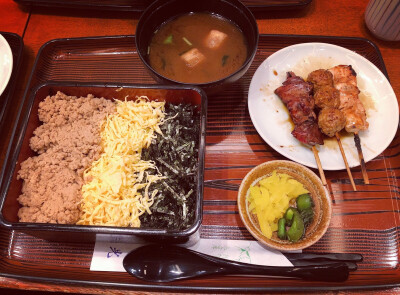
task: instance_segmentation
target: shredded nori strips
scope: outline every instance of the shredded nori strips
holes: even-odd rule
[[[151,207],[152,214],[143,214],[140,218],[142,227],[174,229],[186,229],[194,223],[197,190],[196,186],[197,180],[198,156],[198,152],[200,128],[200,115],[197,107],[189,104],[183,104],[175,105],[170,103],[166,103],[165,108],[166,115],[164,124],[160,127],[164,135],[157,134],[149,149],[143,150],[142,157],[145,160],[151,160],[155,161],[159,171],[167,178],[151,185],[149,193],[156,189],[159,191],[155,197],[154,203]]]

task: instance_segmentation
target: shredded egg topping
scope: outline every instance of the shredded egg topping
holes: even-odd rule
[[[156,132],[161,134],[160,126],[164,121],[164,102],[152,101],[143,96],[134,101],[116,101],[117,105],[116,113],[109,115],[101,127],[101,141],[103,152],[98,160],[94,162],[84,173],[84,179],[85,183],[82,187],[81,219],[76,224],[85,225],[100,225],[130,227],[140,227],[139,216],[146,212],[151,213],[150,209],[157,191],[155,190],[149,195],[149,187],[152,183],[164,178],[159,173],[151,174],[146,170],[151,169],[158,171],[153,161],[141,161],[141,153],[143,148],[148,148]]]

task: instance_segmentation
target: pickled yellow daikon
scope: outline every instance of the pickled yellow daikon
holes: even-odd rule
[[[260,180],[255,185],[250,187],[247,197],[249,211],[257,216],[258,223],[263,234],[268,238],[272,238],[272,233],[278,229],[278,221],[284,214],[290,205],[290,201],[300,195],[308,193],[310,192],[304,188],[303,184],[294,179],[290,175],[283,173],[278,173],[274,170],[271,175]]]

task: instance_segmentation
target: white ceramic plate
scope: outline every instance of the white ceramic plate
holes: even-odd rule
[[[399,119],[399,111],[396,96],[389,82],[380,70],[368,60],[354,52],[338,46],[324,43],[303,43],[284,48],[271,55],[259,66],[252,79],[249,90],[248,99],[248,107],[253,124],[260,135],[273,149],[292,160],[312,168],[317,168],[314,156],[310,148],[302,144],[291,135],[293,127],[286,108],[277,95],[274,94],[274,90],[279,87],[286,78],[286,72],[291,71],[305,79],[311,71],[322,68],[326,69],[340,64],[351,65],[357,74],[357,83],[361,92],[360,97],[366,109],[369,126],[368,130],[359,133],[365,161],[369,161],[377,156],[386,149],[394,137],[398,127]],[[335,139],[327,139],[325,144],[317,147],[321,161],[324,170],[340,170],[345,168],[341,154]],[[357,152],[352,134],[344,134],[341,138],[349,165],[353,167],[360,165]]]
[[[9,81],[12,72],[13,62],[13,58],[11,49],[8,43],[2,35],[0,33],[0,95],[2,94],[6,87]]]

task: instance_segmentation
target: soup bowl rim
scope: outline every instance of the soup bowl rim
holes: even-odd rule
[[[229,1],[223,0],[215,0],[213,1],[227,2],[235,7],[239,10],[247,12],[245,16],[252,25],[254,32],[255,38],[254,46],[250,47],[247,43],[247,48],[250,52],[247,55],[245,60],[241,66],[230,74],[216,80],[211,80],[207,82],[196,83],[184,82],[169,78],[154,69],[146,59],[143,54],[140,48],[140,34],[138,34],[142,28],[142,25],[151,14],[149,16],[150,11],[154,11],[154,9],[160,9],[163,7],[156,5],[161,2],[164,6],[175,0],[156,0],[146,8],[139,19],[136,29],[135,39],[135,43],[139,57],[145,66],[157,77],[169,82],[186,86],[194,85],[200,87],[208,88],[225,83],[242,71],[246,72],[254,59],[257,51],[259,40],[259,32],[257,23],[255,17],[247,7],[243,3],[238,0]],[[194,11],[188,13],[207,12],[211,14],[217,15],[232,22],[244,35],[243,30],[238,24],[227,17],[221,14],[210,11]],[[162,21],[158,27],[159,28],[167,22],[183,14],[172,14],[169,18]],[[241,75],[237,80],[241,78],[244,75]],[[244,34],[246,42],[248,40]]]

